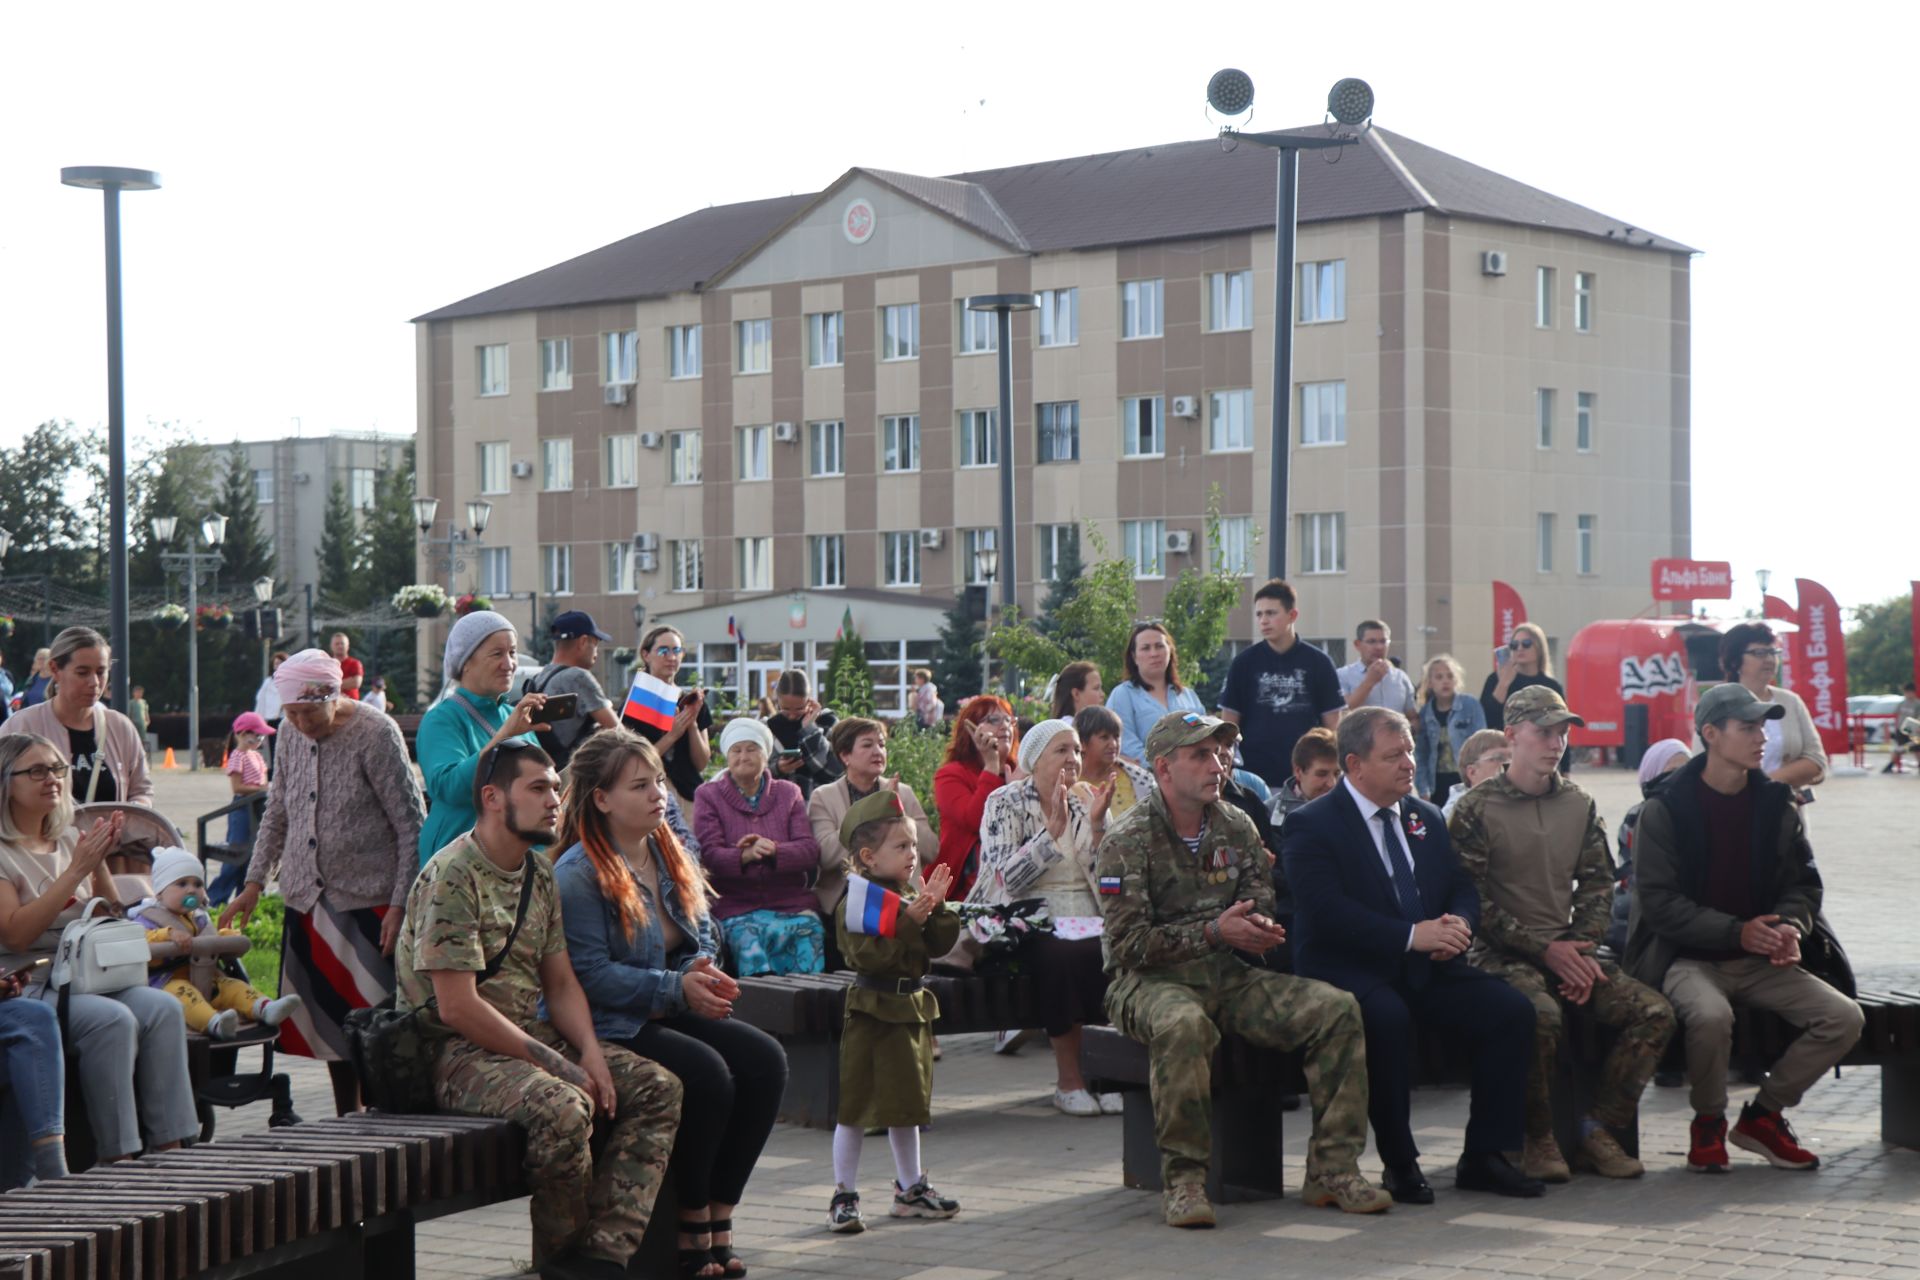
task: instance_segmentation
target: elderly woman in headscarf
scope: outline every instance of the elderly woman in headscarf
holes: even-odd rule
[[[420,866],[475,825],[474,778],[484,755],[503,740],[520,739],[535,745],[532,714],[545,703],[545,695],[529,692],[510,708],[506,701],[517,668],[517,637],[511,623],[497,612],[478,610],[462,616],[449,631],[443,657],[443,671],[455,684],[446,697],[423,716],[416,735],[416,753],[431,809],[419,835],[418,862]]]
[[[1620,823],[1617,836],[1618,863],[1611,915],[1605,941],[1617,956],[1624,953],[1630,915],[1631,890],[1633,881],[1633,843],[1638,819],[1646,801],[1667,784],[1670,775],[1684,766],[1690,758],[1690,748],[1685,741],[1670,738],[1655,743],[1643,754],[1638,773],[1643,799],[1629,810]]]
[[[811,886],[819,867],[820,849],[808,819],[806,802],[798,786],[769,772],[776,741],[766,725],[748,716],[730,721],[719,738],[726,770],[697,788],[694,798],[694,828],[717,900],[712,911],[727,946],[732,970],[737,976],[821,972],[823,967],[825,935]]]
[[[301,996],[303,1007],[281,1024],[279,1046],[286,1052],[327,1062],[339,1114],[359,1108],[357,1085],[341,1024],[350,1010],[379,1004],[395,992],[392,956],[416,868],[415,851],[423,815],[423,801],[396,721],[342,696],[342,666],[325,651],[308,648],[282,663],[271,677],[282,704],[282,730],[265,808],[242,891],[219,916],[220,927],[247,922],[265,887],[276,875],[285,905],[279,993]]]

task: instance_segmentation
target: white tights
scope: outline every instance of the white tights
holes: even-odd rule
[[[864,1133],[861,1127],[839,1123],[835,1128],[833,1142],[833,1164],[836,1183],[845,1190],[857,1189],[858,1170]],[[904,1189],[913,1187],[924,1176],[920,1164],[920,1134],[917,1126],[901,1126],[888,1129],[889,1142],[894,1158],[899,1186]]]

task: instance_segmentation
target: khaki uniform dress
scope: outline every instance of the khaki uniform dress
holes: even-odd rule
[[[904,995],[853,985],[846,996],[841,1054],[839,1123],[864,1128],[920,1126],[931,1120],[932,1025],[939,1012],[934,993],[921,988]],[[950,951],[958,939],[962,921],[949,903],[940,905],[922,925],[900,910],[894,937],[881,937],[847,930],[844,891],[834,913],[838,945],[847,963],[857,974],[890,982],[916,982],[929,972],[933,959]],[[902,885],[872,882],[901,895],[904,904],[915,896]]]

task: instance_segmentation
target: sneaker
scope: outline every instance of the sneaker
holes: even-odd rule
[[[830,1203],[828,1226],[831,1232],[845,1234],[858,1233],[865,1230],[865,1223],[860,1211],[858,1192],[841,1190],[835,1192]]]
[[[1724,1116],[1696,1114],[1690,1129],[1690,1146],[1686,1165],[1691,1171],[1722,1175],[1728,1171],[1729,1157],[1726,1146],[1727,1125]]]
[[[1015,1055],[1022,1046],[1029,1042],[1034,1033],[1029,1030],[1004,1030],[996,1034],[993,1051],[997,1055]]]
[[[235,1038],[238,1033],[240,1025],[240,1015],[236,1011],[229,1009],[216,1012],[210,1019],[206,1028],[206,1034],[211,1038],[217,1040],[229,1040]]]
[[[1743,1107],[1739,1119],[1728,1138],[1735,1145],[1760,1155],[1776,1168],[1811,1171],[1819,1166],[1819,1158],[1799,1145],[1783,1113],[1766,1111],[1751,1101]]]
[[[928,1178],[924,1174],[913,1186],[902,1190],[896,1180],[891,1216],[900,1218],[950,1219],[960,1211],[960,1202],[942,1196],[930,1186]]]
[[[1302,1185],[1300,1194],[1303,1203],[1311,1207],[1336,1206],[1343,1212],[1354,1214],[1368,1214],[1386,1211],[1392,1206],[1393,1200],[1389,1193],[1374,1186],[1355,1170],[1345,1172],[1310,1174]]]
[[[1597,1126],[1583,1140],[1574,1157],[1574,1166],[1585,1172],[1592,1172],[1608,1178],[1637,1178],[1645,1173],[1644,1165],[1637,1159],[1628,1155],[1608,1130]]]
[[[1554,1135],[1550,1133],[1537,1138],[1527,1137],[1524,1144],[1522,1166],[1527,1176],[1547,1183],[1565,1183],[1571,1180],[1571,1171]]]
[[[1217,1224],[1214,1209],[1201,1182],[1180,1182],[1168,1186],[1163,1192],[1163,1213],[1166,1224],[1171,1227],[1187,1229],[1211,1229]]]
[[[257,1008],[255,1020],[270,1027],[277,1027],[288,1017],[304,1007],[303,998],[295,994],[272,1000],[263,1000]]]
[[[1066,1115],[1084,1117],[1097,1116],[1101,1114],[1101,1105],[1085,1088],[1069,1090],[1056,1090],[1053,1097],[1054,1108]]]
[[[1094,1095],[1101,1113],[1106,1115],[1123,1114],[1125,1107],[1123,1094],[1108,1092]]]

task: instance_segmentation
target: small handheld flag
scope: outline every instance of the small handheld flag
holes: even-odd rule
[[[636,674],[623,709],[623,716],[644,725],[664,731],[671,728],[678,704],[679,691],[677,687],[642,670]]]
[[[849,875],[844,921],[849,933],[891,938],[895,936],[902,903],[902,896],[856,875]]]

